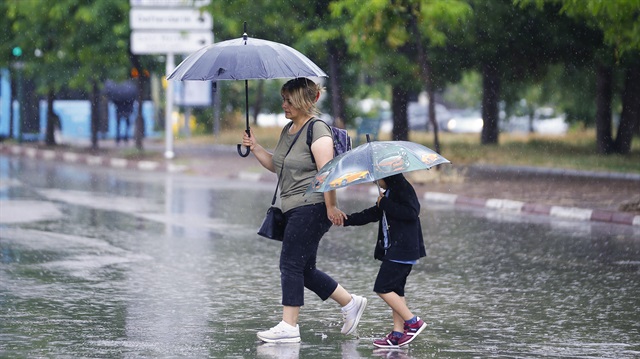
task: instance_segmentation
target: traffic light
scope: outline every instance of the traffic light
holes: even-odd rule
[[[20,57],[22,55],[22,51],[21,47],[17,46],[13,48],[12,51],[13,56],[18,57]]]

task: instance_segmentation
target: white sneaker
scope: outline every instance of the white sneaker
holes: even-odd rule
[[[299,326],[297,325],[294,327],[287,323],[282,321],[277,325],[270,329],[265,331],[261,331],[257,333],[257,337],[261,340],[268,343],[293,343],[300,342]]]
[[[354,295],[352,297],[354,302],[352,307],[348,310],[342,309],[343,318],[344,324],[341,332],[347,335],[351,334],[355,331],[360,320],[364,310],[367,304],[367,300],[365,297]]]

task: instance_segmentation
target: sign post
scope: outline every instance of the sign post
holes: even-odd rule
[[[166,95],[165,108],[165,150],[164,157],[167,159],[172,159],[175,155],[173,149],[173,131],[172,127],[173,123],[173,81],[167,81]],[[166,61],[166,74],[170,73],[175,68],[174,55],[173,53],[168,53]]]
[[[197,10],[194,6],[201,7],[209,4],[211,0],[130,0],[130,22],[131,34],[130,43],[132,54],[166,54],[166,74],[171,73],[175,67],[175,54],[189,54],[213,43],[212,20],[211,14]],[[170,159],[174,158],[173,143],[173,115],[174,87],[172,81],[167,81],[165,101],[165,158]]]

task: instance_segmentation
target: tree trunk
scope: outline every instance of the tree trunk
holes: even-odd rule
[[[634,130],[640,122],[640,65],[632,64],[626,70],[624,87],[622,97],[622,106],[623,106],[614,146],[616,152],[622,154],[626,154],[630,153]]]
[[[434,94],[433,83],[431,76],[427,76],[427,95],[429,98],[429,121],[431,121],[431,126],[433,129],[433,145],[436,152],[440,153],[440,140],[438,136],[439,130],[438,126],[438,122],[436,118],[436,102]],[[430,70],[427,71],[431,71],[430,67],[426,67]],[[439,169],[441,167],[436,167]]]
[[[137,105],[137,115],[135,120],[134,129],[134,137],[135,143],[137,150],[142,151],[143,149],[143,140],[145,136],[143,115],[142,114],[142,108],[144,97],[143,97],[145,85],[145,78],[147,78],[141,65],[140,60],[138,56],[133,54],[129,48],[129,57],[132,67],[136,69],[138,74],[137,83],[138,88]]]
[[[257,87],[255,93],[255,100],[252,107],[253,117],[253,123],[256,127],[257,125],[257,118],[261,110],[262,105],[264,96],[264,82],[263,80],[259,80],[258,82],[257,80]]]
[[[54,96],[54,92],[53,88],[49,88],[47,95],[47,118],[45,132],[45,144],[48,146],[54,146],[56,143],[54,134],[55,132],[55,128],[56,122],[59,122],[59,119],[55,113],[53,109]]]
[[[98,150],[98,144],[99,110],[98,101],[100,94],[99,88],[97,82],[94,80],[92,80],[91,102],[91,138],[92,150]]]
[[[334,41],[329,41],[327,49],[328,52],[330,89],[332,109],[332,115],[334,119],[334,126],[341,128],[346,128],[345,117],[344,97],[342,92],[340,66],[344,53],[338,44]]]
[[[499,110],[500,78],[497,68],[494,64],[484,64],[482,69],[483,81],[482,110],[483,126],[481,134],[481,144],[498,144],[499,128],[498,124],[499,120]]]
[[[407,110],[409,99],[409,95],[405,87],[401,85],[394,85],[392,88],[392,101],[393,123],[392,135],[394,140],[408,141],[408,121]]]
[[[597,151],[601,154],[609,154],[613,151],[612,128],[612,116],[611,112],[612,96],[612,69],[608,66],[600,64],[596,70],[596,80],[597,84],[596,93],[596,131]]]
[[[134,138],[136,147],[138,151],[143,151],[143,140],[145,136],[144,121],[142,113],[143,103],[144,99],[143,95],[144,91],[144,84],[146,76],[142,73],[142,69],[139,69],[139,74],[137,83],[138,87],[137,104],[137,115],[135,120],[134,133]]]
[[[427,90],[429,101],[428,108],[428,112],[429,120],[432,126],[434,135],[434,149],[437,153],[441,153],[441,149],[439,141],[439,127],[436,118],[435,105],[435,101],[433,85],[432,81],[427,82]],[[438,169],[441,167],[437,167]]]
[[[423,46],[421,32],[417,25],[417,20],[411,7],[409,10],[411,26],[414,36],[413,36],[416,42],[416,47],[418,54],[418,59],[421,69],[420,74],[427,90],[428,102],[428,120],[432,125],[434,136],[434,150],[438,153],[440,153],[439,132],[436,115],[435,108],[434,88],[430,63],[426,52]]]

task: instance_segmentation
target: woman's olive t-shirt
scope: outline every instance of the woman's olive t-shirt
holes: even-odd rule
[[[287,156],[286,154],[296,135],[287,133],[293,122],[285,125],[273,154],[273,162],[275,169],[275,173],[279,175],[283,164],[283,158],[285,163],[280,180],[280,188],[281,208],[283,212],[300,206],[324,202],[324,193],[311,193],[304,195],[317,172],[317,168],[316,164],[312,162],[310,149],[306,142],[307,130],[310,121],[299,131],[304,131],[300,135]],[[332,136],[330,128],[322,121],[314,122],[312,143],[322,136]]]

